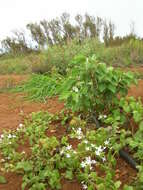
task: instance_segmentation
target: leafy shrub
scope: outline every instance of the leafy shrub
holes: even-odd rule
[[[46,55],[46,63],[52,67],[50,68],[54,67],[60,74],[65,75],[67,71],[69,65],[71,61],[76,56],[80,54],[84,56],[90,56],[96,52],[96,51],[102,47],[102,46],[98,40],[94,38],[95,39],[90,39],[84,40],[84,41],[80,43],[79,41],[75,40],[71,41],[67,44],[61,45],[55,45],[51,47],[48,48]]]
[[[143,42],[139,40],[135,39],[133,40],[129,40],[131,41],[126,42],[119,46],[111,47],[104,48],[97,52],[97,56],[99,60],[104,62],[110,65],[122,66],[126,66],[134,64],[142,64],[143,62],[143,54],[142,56],[143,48]]]
[[[91,57],[84,60],[82,56],[81,59],[81,63],[79,58],[72,63],[76,65],[74,65],[67,75],[67,77],[62,85],[59,91],[60,93],[60,98],[66,101],[67,106],[74,110],[75,111],[89,111],[98,110],[98,112],[101,110],[109,110],[112,105],[113,108],[113,105],[117,102],[118,102],[117,96],[127,95],[128,89],[131,84],[136,82],[134,78],[134,74],[130,72],[126,72],[126,73],[118,69],[114,69],[113,67],[107,67],[105,63],[99,63],[94,55]]]

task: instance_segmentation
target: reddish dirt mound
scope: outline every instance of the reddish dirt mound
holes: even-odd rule
[[[128,93],[128,96],[134,96],[136,98],[141,97],[142,103],[143,101],[143,80],[139,80],[137,86],[135,85],[133,85],[130,89]]]
[[[124,69],[126,70],[140,73],[143,73],[143,66],[135,66],[137,67],[132,66],[131,67]]]
[[[28,75],[1,75],[0,78],[0,88],[7,88],[12,87],[20,83],[22,82],[20,81],[24,81],[28,79]]]
[[[21,116],[22,114],[26,115],[32,112],[35,112],[43,110],[49,111],[50,113],[54,113],[60,111],[63,107],[64,106],[63,104],[58,102],[57,98],[53,98],[48,100],[46,104],[38,103],[33,103],[27,102],[23,100],[24,96],[23,94],[16,94],[6,93],[8,94],[3,93],[5,94],[0,94],[0,133],[5,129],[16,129],[19,124],[19,123],[23,122],[23,117]]]

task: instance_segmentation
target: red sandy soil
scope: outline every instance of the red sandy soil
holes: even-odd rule
[[[137,85],[134,85],[129,89],[128,96],[134,96],[136,98],[140,97],[143,103],[143,80],[139,80]]]
[[[124,70],[136,72],[143,74],[143,66],[139,66],[133,67],[135,66],[129,66],[131,67],[126,68],[128,67],[124,68]]]
[[[27,80],[28,78],[28,74],[27,76],[25,75],[1,75],[0,78],[0,88],[6,87],[5,88],[12,86],[11,87],[16,85],[22,82],[23,81]]]
[[[19,124],[23,122],[23,118],[21,114],[19,113],[24,113],[24,115],[27,115],[33,112],[44,110],[54,113],[61,111],[64,106],[63,103],[60,103],[57,98],[48,99],[46,103],[34,103],[28,102],[23,99],[24,95],[24,94],[19,93],[15,94],[9,93],[0,93],[0,135],[4,129],[8,130],[9,129],[15,129],[17,128]],[[133,181],[135,176],[136,176],[136,172],[127,164],[120,158],[118,158],[117,161],[116,175],[116,179],[120,179],[123,183],[127,183]],[[21,184],[22,180],[21,176],[11,173],[7,173],[9,174],[5,174],[5,176],[7,180],[7,184],[1,185],[0,186],[0,190],[21,190]],[[4,88],[8,84],[9,86],[9,82],[13,86],[24,80],[25,80],[29,77],[28,76],[24,76],[12,75],[10,76],[6,75],[4,76],[0,76],[0,88]],[[129,95],[133,95],[136,97],[141,96],[141,97],[143,101],[143,80],[140,80],[138,85],[137,87],[133,86],[129,91]],[[62,181],[62,190],[81,190],[81,186],[78,183],[74,182]],[[62,135],[60,130],[55,130],[54,134],[52,134],[57,136],[57,137]],[[70,143],[74,146],[74,141]],[[63,133],[65,132],[64,130]]]

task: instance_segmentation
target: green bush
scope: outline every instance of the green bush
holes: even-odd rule
[[[11,73],[18,74],[23,74],[31,72],[30,69],[30,68],[27,62],[27,57],[23,57],[21,56],[19,57],[12,58],[8,58],[0,60],[0,74],[13,74]]]
[[[36,73],[41,74],[49,72],[56,70],[59,74],[66,75],[68,69],[71,64],[72,60],[78,55],[82,56],[89,57],[95,54],[97,58],[100,62],[104,62],[109,65],[118,66],[123,67],[121,66],[138,65],[143,63],[143,42],[137,39],[133,39],[127,42],[123,43],[119,46],[111,47],[105,47],[104,43],[100,42],[96,37],[91,39],[87,39],[81,42],[75,39],[71,41],[67,44],[59,45],[54,45],[40,53],[32,53],[28,55],[19,56],[15,57],[9,56],[0,57],[0,74],[10,74],[12,73],[19,74]]]
[[[100,49],[101,50],[96,53],[98,59],[101,61],[105,62],[105,63],[117,66],[126,66],[134,64],[134,65],[138,64],[142,64],[143,62],[143,53],[142,55],[143,49],[143,42],[139,40],[131,40],[128,42],[124,43],[120,46],[113,47],[109,47]]]
[[[84,56],[90,56],[96,52],[99,51],[100,48],[102,48],[102,44],[96,39],[95,38],[93,39],[88,39],[80,43],[79,41],[75,40],[72,41],[67,44],[61,45],[63,46],[57,45],[51,47],[47,50],[46,57],[46,61],[50,68],[51,66],[51,68],[55,67],[60,74],[66,74],[67,69],[71,61],[76,56],[80,54]]]

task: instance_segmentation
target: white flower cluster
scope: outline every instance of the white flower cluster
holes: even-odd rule
[[[107,115],[99,115],[98,119],[101,120],[102,119],[106,119],[107,117]]]
[[[108,140],[107,140],[103,142],[105,143],[103,144],[107,145],[111,142]]]
[[[76,154],[77,152],[76,151],[72,149],[72,145],[68,145],[68,146],[62,148],[61,152],[60,150],[60,155],[64,155],[68,158],[72,157],[71,156],[71,154]]]
[[[77,93],[79,90],[75,85],[72,89],[73,91]]]
[[[18,131],[24,126],[22,125],[24,124],[20,123],[16,130]]]
[[[96,150],[95,149],[95,154],[98,156],[100,156],[102,152],[106,149],[106,147],[102,147],[100,144],[100,146],[95,148]]]
[[[16,135],[11,134],[5,135],[7,134],[3,135],[5,134],[1,134],[0,139],[0,143],[2,143],[2,142],[5,137],[9,139],[16,138]],[[9,144],[12,144],[10,141]]]
[[[75,133],[75,137],[80,140],[81,139],[84,137],[83,133],[81,128],[76,128],[78,129],[73,129],[74,133]]]
[[[81,167],[84,168],[88,166],[89,166],[90,170],[92,170],[92,164],[96,164],[96,160],[91,160],[91,159],[90,155],[89,157],[86,157],[84,161],[81,162]]]
[[[84,183],[86,182],[82,181],[81,183],[82,185],[82,189],[85,190],[89,187]]]
[[[103,153],[104,153],[104,150],[108,147],[105,147],[109,144],[109,140],[106,140],[104,143],[105,146],[101,146],[100,144],[100,146],[96,146],[96,145],[91,143],[87,140],[85,140],[82,142],[86,144],[85,149],[87,151],[94,151],[96,155],[101,157],[102,161],[105,162],[106,160],[106,159]]]

